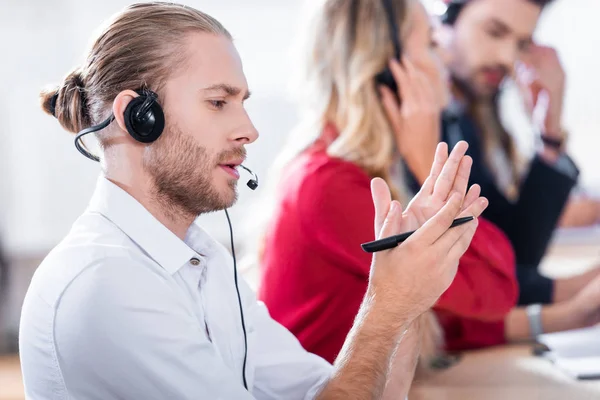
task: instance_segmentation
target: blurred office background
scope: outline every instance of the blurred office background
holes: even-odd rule
[[[101,22],[131,1],[124,0],[84,1],[66,0],[2,0],[0,16],[0,169],[0,223],[1,259],[8,268],[8,274],[3,270],[2,275],[7,282],[0,289],[0,352],[14,349],[21,303],[32,273],[42,258],[66,233],[75,219],[83,211],[94,188],[100,167],[84,158],[73,147],[73,137],[62,130],[55,119],[43,114],[38,104],[38,92],[45,84],[57,82],[74,66],[80,62],[90,37]],[[299,27],[300,16],[313,0],[183,0],[188,4],[207,12],[219,19],[234,36],[253,95],[248,104],[249,112],[261,134],[259,141],[249,147],[248,165],[265,180],[269,166],[296,120],[297,113],[287,89],[290,75],[294,72],[294,63],[290,55]],[[600,2],[596,0],[558,0],[546,10],[536,35],[537,41],[557,47],[568,77],[564,122],[571,135],[570,150],[582,169],[582,186],[589,191],[600,193],[600,170],[598,162],[600,143],[600,110],[597,99],[600,88],[600,27],[595,20],[600,13]],[[530,152],[534,143],[533,134],[523,113],[520,101],[514,90],[508,90],[504,98],[504,119],[514,132],[523,151]],[[240,200],[232,211],[236,241],[241,245],[251,233],[243,228],[254,214],[251,207],[260,197],[264,185],[254,193],[240,186]],[[223,212],[201,218],[202,225],[228,247],[228,230]]]

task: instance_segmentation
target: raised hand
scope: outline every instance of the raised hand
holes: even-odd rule
[[[550,47],[532,44],[527,53],[521,59],[516,68],[516,79],[525,100],[525,104],[534,121],[545,134],[556,139],[563,139],[563,135],[561,121],[565,88],[565,73],[562,67],[556,51]]]
[[[479,185],[473,185],[467,190],[472,163],[471,157],[465,155],[468,148],[467,142],[461,141],[454,148],[449,157],[446,143],[440,143],[437,148],[435,158],[429,175],[421,189],[409,204],[405,213],[408,217],[414,219],[416,224],[420,225],[437,213],[453,193],[457,193],[464,197],[462,204],[462,214],[479,198],[481,191]]]
[[[440,210],[446,202],[451,194],[455,192],[462,196],[466,195],[463,200],[461,213],[467,215],[467,210],[480,196],[480,185],[474,185],[467,191],[472,161],[471,157],[465,155],[468,145],[465,141],[461,141],[454,148],[449,157],[446,143],[440,143],[437,147],[434,161],[429,174],[421,189],[414,197],[403,214],[401,230],[406,231],[417,229]],[[389,209],[390,197],[385,195],[387,188],[379,182],[374,182],[373,186],[375,210],[379,212],[380,218],[384,218]],[[375,220],[375,235],[379,234],[383,221]]]
[[[398,94],[401,104],[399,104],[394,93],[387,87],[380,87],[383,106],[394,132],[399,152],[421,185],[426,179],[435,154],[436,145],[440,140],[441,129],[440,125],[441,105],[430,82],[425,74],[416,67],[408,58],[403,58],[402,65],[396,60],[390,61],[390,68],[398,86]]]
[[[479,196],[479,188],[473,187],[466,196],[470,165],[470,159],[464,156],[466,144],[457,145],[448,158],[445,145],[440,145],[436,154],[436,161],[422,189],[404,214],[399,203],[391,200],[389,189],[383,180],[377,178],[372,181],[373,198],[376,211],[375,224],[377,238],[387,237],[417,228],[417,232],[397,248],[374,254],[369,287],[369,293],[385,304],[399,321],[412,320],[432,306],[451,283],[456,273],[459,259],[468,247],[477,227],[477,220],[455,228],[448,229],[456,217],[469,215],[478,217],[488,205],[487,200]]]

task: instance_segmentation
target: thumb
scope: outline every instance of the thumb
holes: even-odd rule
[[[378,240],[379,239],[395,235],[402,233],[401,231],[402,219],[402,208],[399,202],[394,200],[391,203],[390,209],[383,223],[382,227],[378,236]]]
[[[392,200],[390,190],[386,182],[381,178],[374,178],[371,182],[371,189],[373,201],[375,209],[375,218],[374,222],[375,236],[378,236],[384,223],[385,219],[388,214]]]

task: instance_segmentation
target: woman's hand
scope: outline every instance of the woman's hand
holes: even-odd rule
[[[404,58],[402,66],[397,60],[390,61],[390,68],[398,87],[399,104],[395,95],[388,87],[380,86],[383,106],[395,135],[397,146],[400,154],[421,186],[427,177],[434,158],[436,146],[440,141],[441,131],[441,109],[440,100],[436,98],[434,89],[424,73],[417,68],[409,59]]]

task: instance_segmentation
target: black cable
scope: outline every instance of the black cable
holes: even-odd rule
[[[107,127],[115,118],[113,114],[112,115],[99,124],[85,129],[78,133],[75,137],[74,142],[75,146],[79,152],[85,156],[93,161],[99,162],[101,160],[96,156],[87,151],[81,141],[82,137],[90,133],[96,132],[101,130]]]
[[[234,279],[238,300],[240,312],[241,322],[244,338],[244,355],[242,373],[243,383],[246,390],[248,390],[248,384],[247,386],[246,376],[247,348],[247,335],[243,311],[241,298],[238,285],[238,280],[236,260],[235,252],[234,248],[233,231],[231,221],[227,210],[224,210],[226,215],[229,227],[230,233],[230,239],[234,268]]]

